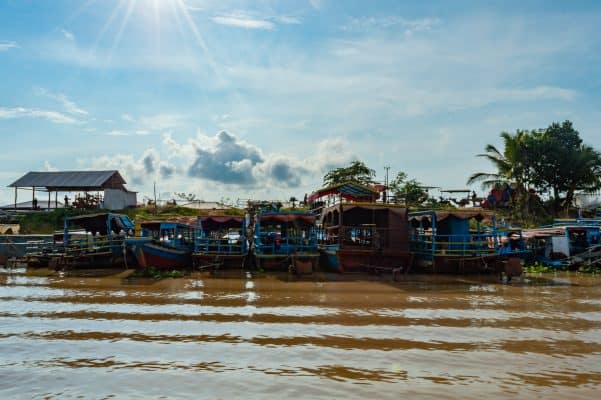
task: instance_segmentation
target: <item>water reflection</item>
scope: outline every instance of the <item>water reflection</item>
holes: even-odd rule
[[[122,272],[33,276],[25,270],[0,270],[0,395],[4,398],[122,397],[127,398],[198,397],[200,388],[207,397],[263,398],[268,397],[355,398],[444,397],[481,398],[485,396],[531,398],[557,396],[565,398],[595,398],[601,379],[601,278],[571,275],[536,276],[507,285],[496,283],[492,277],[430,277],[408,276],[401,282],[359,276],[321,275],[295,280],[286,275],[239,273],[216,275],[196,275],[186,279],[131,280]]]

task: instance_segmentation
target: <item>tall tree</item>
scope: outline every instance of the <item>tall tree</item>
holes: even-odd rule
[[[469,185],[480,182],[484,188],[489,187],[501,186],[505,184],[513,184],[521,190],[525,189],[530,182],[531,170],[530,159],[528,151],[529,131],[517,130],[514,135],[504,131],[500,135],[503,141],[503,151],[498,150],[493,144],[487,144],[485,148],[485,152],[476,156],[485,158],[491,162],[496,168],[497,172],[478,172],[471,175],[468,179],[467,184]]]
[[[355,159],[348,167],[341,167],[330,171],[324,176],[323,181],[325,186],[328,186],[349,181],[352,181],[367,185],[374,183],[375,171],[366,166],[366,164]]]
[[[415,179],[407,180],[407,174],[401,171],[400,171],[394,179],[390,182],[389,187],[392,192],[394,202],[404,204],[407,206],[416,206],[427,200],[428,194],[426,190],[424,190],[423,185],[416,180]]]
[[[532,148],[534,155],[533,159],[535,172],[534,179],[536,186],[542,190],[549,191],[552,196],[554,213],[558,212],[563,204],[566,209],[572,205],[575,192],[579,190],[591,191],[601,188],[601,155],[593,148],[583,143],[578,131],[574,129],[572,122],[566,120],[562,123],[552,123],[547,129],[536,132],[533,136],[533,144]]]

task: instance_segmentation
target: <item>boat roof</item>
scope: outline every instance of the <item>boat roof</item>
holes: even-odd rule
[[[193,225],[177,221],[162,221],[145,221],[140,224],[141,227],[144,228],[155,230],[166,228],[176,227],[185,228],[193,228]]]
[[[495,216],[494,212],[478,210],[463,210],[443,211],[439,211],[432,210],[426,211],[409,212],[409,218],[417,218],[421,217],[430,219],[434,216],[437,222],[439,222],[451,217],[463,220],[475,218],[475,219],[486,220],[492,220]]]
[[[245,219],[241,216],[201,216],[197,218],[204,232],[233,228],[239,229],[243,228]]]
[[[67,226],[69,227],[73,225],[79,226],[87,231],[103,235],[107,235],[107,220],[116,218],[115,224],[111,224],[111,229],[116,232],[120,232],[121,230],[134,229],[134,225],[127,215],[122,214],[104,213],[99,213],[95,214],[89,214],[66,218]]]
[[[376,199],[380,191],[376,188],[351,181],[350,181],[328,186],[318,190],[309,196],[308,201],[313,202],[323,197],[334,194],[338,195],[348,200],[365,200],[372,201]]]
[[[61,190],[65,191],[74,190],[99,190],[108,187],[121,188],[126,182],[116,169],[106,171],[33,171],[29,172],[8,186],[9,187],[44,187],[52,191]]]
[[[284,223],[297,221],[301,221],[309,224],[313,224],[316,219],[316,215],[312,213],[308,212],[268,212],[266,213],[262,213],[257,215],[259,221],[264,222],[275,222]]]

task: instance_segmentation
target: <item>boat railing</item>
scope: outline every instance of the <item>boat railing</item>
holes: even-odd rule
[[[66,255],[82,255],[96,253],[103,253],[113,251],[117,248],[121,248],[125,237],[117,237],[97,236],[89,239],[75,239],[70,241],[64,249]]]
[[[328,228],[320,228],[317,235],[320,246],[339,244],[346,247],[377,248],[385,248],[394,247],[398,245],[395,241],[400,235],[401,228],[377,227],[371,224],[364,224],[360,225],[346,225],[338,227]]]
[[[216,254],[235,255],[240,254],[244,254],[246,250],[246,246],[245,241],[234,241],[230,239],[216,238],[197,238],[195,241],[195,253]]]
[[[296,253],[318,253],[316,237],[312,237],[308,238],[300,236],[295,236],[276,238],[258,236],[255,239],[255,253],[260,255],[264,254],[285,255],[292,255]]]
[[[416,234],[412,235],[410,241],[410,250],[416,253],[435,255],[456,256],[460,256],[464,257],[471,256],[482,256],[498,254],[499,250],[498,245],[498,236],[494,233],[484,233],[480,234],[446,235]]]

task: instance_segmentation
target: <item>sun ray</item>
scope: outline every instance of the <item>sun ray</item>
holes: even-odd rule
[[[177,5],[182,12],[183,15],[197,43],[202,50],[205,56],[207,62],[210,67],[220,83],[223,81],[221,75],[213,58],[206,44],[195,23],[192,19],[183,1],[184,0],[175,0]]]
[[[111,63],[114,51],[120,44],[123,33],[131,15],[132,11],[136,4],[137,0],[129,0],[128,2],[127,9],[122,19],[120,27],[118,32],[116,36],[112,47],[110,51],[108,60],[109,64]]]
[[[115,19],[119,13],[119,10],[125,5],[127,0],[119,0],[119,3],[116,5],[108,19],[99,33],[93,45],[93,48],[96,48],[102,39],[104,35],[112,24]]]
[[[162,0],[153,0],[154,22],[154,30],[155,28],[154,35],[154,41],[159,53],[161,52],[161,28],[160,9],[159,2]]]

